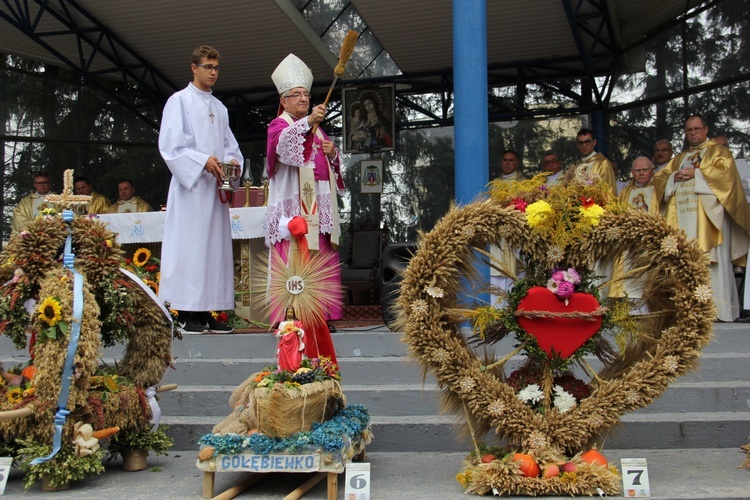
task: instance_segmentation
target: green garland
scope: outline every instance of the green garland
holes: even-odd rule
[[[109,279],[101,282],[101,301],[102,307],[101,314],[102,324],[101,328],[102,334],[102,347],[109,347],[119,343],[124,343],[135,330],[133,323],[133,318],[130,312],[134,310],[134,302],[125,280]]]
[[[153,451],[157,456],[162,455],[167,455],[167,451],[175,444],[173,438],[168,435],[169,426],[161,424],[155,432],[151,432],[149,428],[139,431],[120,431],[112,437],[108,450],[108,461],[116,458],[122,455],[125,450],[129,448]]]
[[[28,490],[34,483],[47,476],[49,481],[49,486],[58,487],[73,481],[81,480],[93,474],[101,474],[105,469],[102,461],[106,452],[101,448],[89,456],[81,457],[76,457],[73,446],[69,445],[63,446],[53,459],[37,465],[31,465],[31,461],[37,457],[49,455],[52,446],[45,444],[39,444],[29,440],[18,439],[21,447],[18,451],[18,455],[24,457],[19,468],[26,473],[23,479],[24,490]]]
[[[0,323],[0,334],[5,334],[12,340],[17,349],[21,350],[25,348],[27,344],[26,331],[27,327],[31,321],[31,317],[25,307],[24,304],[27,299],[38,293],[38,286],[34,287],[29,281],[27,275],[20,275],[17,282],[8,282],[0,297],[0,317],[2,320]]]

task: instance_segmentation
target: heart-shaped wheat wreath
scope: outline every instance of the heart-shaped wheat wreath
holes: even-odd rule
[[[611,494],[620,491],[618,470],[581,461],[581,452],[598,443],[625,412],[647,406],[678,377],[695,367],[700,351],[712,338],[714,313],[707,256],[680,231],[670,228],[661,217],[630,209],[609,198],[600,184],[585,179],[565,186],[546,187],[543,176],[519,183],[490,183],[490,199],[451,209],[429,234],[423,234],[417,250],[404,274],[397,307],[397,325],[405,334],[412,354],[426,369],[434,373],[443,392],[444,407],[462,417],[476,449],[468,456],[465,470],[456,478],[472,493],[595,495],[598,487]],[[603,319],[600,331],[568,357],[545,353],[535,338],[519,326],[520,302],[533,285],[558,290],[546,281],[556,270],[581,276],[575,291],[588,292],[599,300],[594,274],[619,258],[629,270],[624,276],[641,284],[642,301],[651,313],[636,317],[630,315],[632,301],[603,300],[597,313]],[[504,241],[526,264],[526,275],[504,298],[505,307],[466,305],[466,298],[473,296],[477,262],[487,257],[486,246]],[[577,471],[545,479],[525,470],[523,460],[514,460],[514,454],[529,454],[537,464],[575,462]],[[477,354],[471,345],[492,343],[507,334],[516,335],[516,350],[497,360],[494,354]],[[480,441],[491,428],[505,445],[492,449],[498,459],[484,463],[480,458],[489,448]],[[505,373],[504,365],[515,353],[527,356],[526,366],[512,374]],[[562,406],[553,399],[570,387],[581,389]],[[465,337],[460,324],[470,320],[473,332]],[[587,383],[573,376],[573,367],[586,373]],[[597,373],[588,360],[597,357],[602,367]],[[538,384],[524,386],[518,379]],[[579,383],[564,386],[565,379]]]

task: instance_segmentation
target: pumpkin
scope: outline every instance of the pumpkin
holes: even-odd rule
[[[26,367],[21,371],[21,375],[25,378],[30,380],[33,378],[37,371],[36,367],[34,365],[30,365]]]
[[[584,462],[594,465],[594,464],[606,467],[608,466],[608,462],[606,458],[600,453],[595,449],[591,449],[581,455],[581,460]]]
[[[540,468],[531,455],[527,454],[519,453],[515,453],[513,456],[513,460],[519,463],[519,467],[523,476],[526,477],[538,477],[540,472]]]

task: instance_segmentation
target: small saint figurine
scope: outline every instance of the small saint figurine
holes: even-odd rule
[[[296,317],[294,308],[290,306],[286,308],[285,315],[285,320],[279,323],[278,328],[275,334],[278,339],[277,354],[279,369],[294,372],[300,367],[303,357],[303,350],[305,349],[304,338],[305,333],[302,327],[302,324]]]

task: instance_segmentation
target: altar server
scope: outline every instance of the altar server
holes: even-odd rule
[[[215,320],[209,312],[235,309],[234,293],[233,260],[228,197],[217,189],[224,175],[218,162],[228,161],[242,166],[243,158],[236,140],[229,126],[227,108],[210,92],[220,73],[219,52],[209,46],[200,46],[193,52],[191,66],[193,81],[184,89],[172,95],[165,106],[159,136],[159,150],[172,174],[168,195],[161,261],[160,299],[169,302],[171,308],[178,310],[178,327],[184,334],[215,333],[231,333],[233,329]]]

